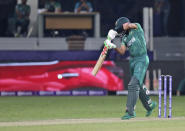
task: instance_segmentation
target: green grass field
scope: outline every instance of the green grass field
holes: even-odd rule
[[[169,130],[167,131],[178,130],[185,130],[185,96],[177,97],[173,96],[172,107],[172,111],[173,119],[157,119],[158,109],[154,111],[151,117],[145,119],[145,114],[146,112],[138,100],[136,111],[137,117],[133,119],[125,121],[121,121],[120,118],[124,113],[124,110],[127,97],[125,96],[114,96],[92,97],[83,97],[0,97],[0,131],[52,131],[88,131],[116,131],[135,130],[142,131],[149,130],[153,131],[155,130],[160,131]],[[152,99],[158,101],[158,97],[152,97]]]

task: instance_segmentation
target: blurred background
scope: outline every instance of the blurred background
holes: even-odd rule
[[[132,0],[67,0],[7,0],[5,1],[0,1],[0,86],[1,96],[8,95],[121,95],[126,94],[127,86],[130,78],[128,61],[129,57],[128,51],[123,57],[118,54],[113,50],[110,50],[101,70],[96,77],[91,75],[91,71],[97,60],[103,47],[103,42],[106,38],[109,29],[114,28],[115,22],[118,18],[124,16],[129,18],[132,22],[141,24],[145,32],[145,37],[147,44],[148,54],[150,59],[150,63],[145,80],[145,85],[151,92],[151,94],[156,95],[158,86],[158,78],[161,74],[173,76],[173,95],[181,95],[185,94],[185,30],[184,24],[185,14],[185,0]],[[116,39],[115,44],[120,44],[120,39]],[[58,74],[62,74],[62,78],[58,79]]]

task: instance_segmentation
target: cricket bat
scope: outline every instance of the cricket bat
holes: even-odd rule
[[[97,60],[96,64],[93,69],[92,71],[92,75],[95,76],[96,76],[96,75],[100,69],[106,57],[108,49],[105,45],[103,49],[103,50],[100,55],[98,60]]]

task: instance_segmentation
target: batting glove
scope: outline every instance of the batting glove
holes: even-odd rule
[[[115,30],[111,29],[112,30],[109,30],[107,38],[110,40],[113,40],[118,34]]]
[[[107,39],[104,41],[104,45],[109,49],[116,48],[116,45],[112,43],[111,42],[111,41]]]

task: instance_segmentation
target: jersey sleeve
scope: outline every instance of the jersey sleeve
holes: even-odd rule
[[[137,27],[137,31],[139,32],[143,32],[143,30],[140,24],[139,23],[135,23]]]
[[[31,10],[30,6],[27,6],[27,15],[30,15],[31,11]]]

